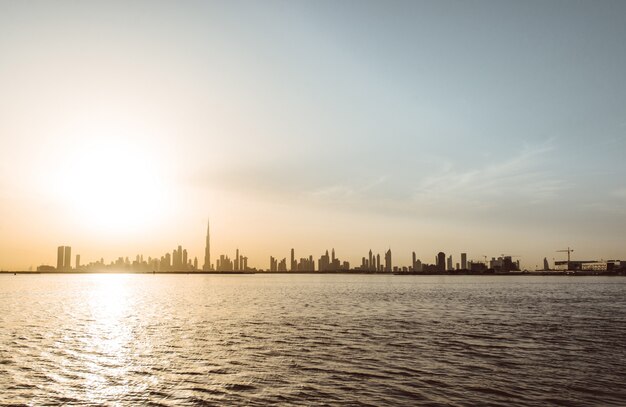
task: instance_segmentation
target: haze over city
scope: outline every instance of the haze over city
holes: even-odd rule
[[[519,254],[522,267],[533,268],[545,258],[564,259],[556,250],[575,246],[577,258],[624,258],[624,232],[626,228],[626,81],[626,3],[622,2],[299,2],[5,2],[0,2],[0,260],[0,269],[22,269],[55,262],[57,245],[69,245],[86,262],[138,254],[158,256],[181,244],[200,259],[204,253],[206,217],[211,217],[212,252],[233,254],[237,248],[245,252],[250,265],[266,268],[269,256],[288,257],[290,248],[317,256],[333,246],[343,258],[357,265],[370,248],[381,254],[391,247],[397,264],[410,264],[412,251],[429,262],[439,251],[478,258],[509,253]]]

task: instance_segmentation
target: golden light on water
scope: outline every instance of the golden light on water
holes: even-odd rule
[[[85,359],[83,364],[91,370],[85,379],[85,390],[91,400],[96,403],[111,397],[120,397],[132,390],[132,384],[127,381],[127,371],[133,367],[132,359],[134,335],[127,322],[126,318],[133,313],[133,300],[132,292],[126,283],[130,276],[122,274],[101,275],[88,276],[92,281],[91,287],[86,304],[91,315],[86,336],[89,340],[85,342],[82,354]]]

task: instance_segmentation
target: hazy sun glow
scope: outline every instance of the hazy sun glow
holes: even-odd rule
[[[55,171],[54,195],[65,206],[70,209],[76,222],[99,233],[127,233],[144,229],[152,225],[167,209],[169,202],[166,189],[165,174],[161,174],[162,163],[157,154],[149,150],[143,150],[133,143],[132,129],[104,127],[99,122],[97,127],[82,129],[77,142],[68,147],[67,158]]]

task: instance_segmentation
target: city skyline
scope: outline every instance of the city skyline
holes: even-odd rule
[[[516,253],[515,257],[520,259],[520,268],[531,270],[545,268],[545,260],[554,266],[555,262],[567,260],[567,256],[563,255],[561,248],[568,245],[555,245],[554,250],[547,248],[539,258],[524,259],[524,255],[516,254],[524,252],[506,245],[507,250],[490,249],[474,251],[466,249],[459,251],[450,250],[445,253],[452,253],[456,256],[452,260],[447,257],[444,261],[447,269],[455,269],[456,263],[461,265],[471,261],[484,263],[505,256],[501,253]],[[71,249],[77,245],[58,246],[57,257],[53,263],[48,256],[41,256],[42,260],[36,263],[32,262],[26,266],[9,268],[1,263],[3,259],[0,260],[0,270],[33,270],[38,266],[56,263],[56,268],[67,269],[67,264],[80,262],[80,259],[91,259],[92,264],[106,258],[113,262],[126,258],[133,258],[145,250],[138,249],[133,253],[123,249],[124,256],[119,256],[120,253],[104,256],[98,253],[111,251],[103,247],[101,251],[90,249],[85,256],[84,252],[75,253],[76,258],[72,259]],[[313,259],[314,263],[318,264],[317,254],[328,255],[329,248],[333,253],[337,248],[345,252],[351,252],[339,246],[331,246],[322,244],[319,249],[302,249],[305,245],[283,249],[279,248],[273,252],[257,254],[249,264],[261,270],[270,269],[270,267],[265,267],[266,259],[277,254],[279,260],[285,253],[293,255],[295,250],[305,251],[310,254],[303,258],[295,259],[296,269],[298,264],[303,260],[307,261]],[[431,250],[427,249],[420,250],[404,242],[401,247],[408,247],[408,250],[397,250],[400,266],[415,267],[416,262],[428,264],[430,257],[434,256],[440,250],[436,249]],[[195,256],[196,259],[203,259],[198,269],[206,271],[216,271],[216,262],[211,262],[210,221],[207,221],[207,226],[204,247],[202,248],[195,242],[188,243],[185,247],[189,248],[188,252],[203,253],[201,257]],[[216,251],[227,258],[217,259],[231,261],[234,269],[235,260],[238,256],[239,248],[244,246],[233,242],[226,247],[218,241]],[[366,265],[372,262],[365,256],[361,256],[365,248],[357,248],[352,253],[345,256],[352,268],[369,269]],[[575,253],[580,258],[588,259],[593,258],[600,261],[626,259],[625,255],[595,257],[588,255],[586,250],[578,248]],[[380,256],[385,254],[386,250],[380,249],[380,252],[372,253],[372,248],[366,248],[374,258],[379,257],[377,264],[384,269],[385,261],[385,256],[380,264]],[[293,258],[285,257],[287,271],[293,270]],[[168,253],[173,261],[175,255],[166,249],[161,253]],[[59,253],[63,253],[63,261],[59,263]],[[381,245],[391,250],[391,244]],[[211,268],[205,268],[208,259]],[[468,258],[468,253],[475,253]],[[172,246],[168,242],[165,247]],[[436,259],[433,264],[439,264]],[[250,257],[246,256],[247,263]],[[264,240],[259,236],[259,241]],[[446,247],[445,243],[440,247]],[[176,245],[179,249],[182,245]],[[452,267],[450,267],[450,261],[452,261]],[[233,259],[229,257],[234,254]],[[467,268],[461,266],[462,270]]]
[[[434,263],[429,263],[426,257],[419,256],[415,250],[410,253],[410,262],[398,261],[394,263],[390,246],[385,252],[381,264],[381,253],[376,253],[370,248],[366,256],[361,257],[360,263],[338,258],[335,248],[326,249],[317,260],[314,254],[308,254],[297,259],[295,246],[289,249],[290,256],[289,263],[287,257],[280,258],[269,254],[269,265],[248,262],[249,258],[238,247],[234,249],[235,255],[231,258],[229,254],[220,253],[213,264],[211,260],[210,220],[207,224],[204,253],[204,262],[201,266],[197,256],[193,256],[180,244],[172,251],[155,257],[138,254],[134,256],[117,256],[115,260],[105,261],[103,256],[87,263],[81,263],[81,254],[76,254],[74,268],[71,264],[72,246],[58,246],[57,250],[56,267],[46,264],[37,265],[36,271],[49,272],[49,271],[66,272],[74,271],[97,272],[106,269],[110,271],[155,272],[313,272],[360,272],[391,273],[395,272],[442,273],[453,271],[470,272],[485,272],[489,270],[504,271],[540,271],[578,269],[585,268],[599,270],[609,267],[623,267],[626,262],[620,258],[585,260],[570,258],[575,249],[569,248],[554,251],[559,254],[567,252],[567,260],[553,257],[551,261],[546,257],[533,268],[525,266],[520,260],[521,256],[503,253],[496,256],[480,255],[472,255],[468,258],[468,252],[454,253],[438,252],[434,257]],[[32,265],[28,270],[33,271]],[[401,253],[400,258],[405,259]]]
[[[204,264],[204,232],[196,226],[208,213],[220,215],[212,220],[215,253],[232,253],[239,245],[252,263],[259,264],[295,245],[304,253],[322,253],[333,246],[355,265],[370,246],[381,252],[390,246],[397,253],[424,252],[515,253],[528,268],[540,267],[544,257],[557,258],[552,252],[571,245],[582,259],[623,258],[626,217],[626,92],[625,5],[624,1],[524,3],[423,1],[373,2],[301,2],[81,3],[63,1],[31,3],[0,1],[0,214],[0,269],[25,269],[50,262],[50,248],[70,241],[85,260],[131,252],[164,253],[178,240]]]

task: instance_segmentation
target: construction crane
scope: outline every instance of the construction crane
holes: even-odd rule
[[[568,260],[568,266],[570,262],[570,253],[574,252],[574,249],[570,249],[570,247],[566,248],[568,249],[558,250],[555,252],[567,252],[568,257],[567,262]]]

